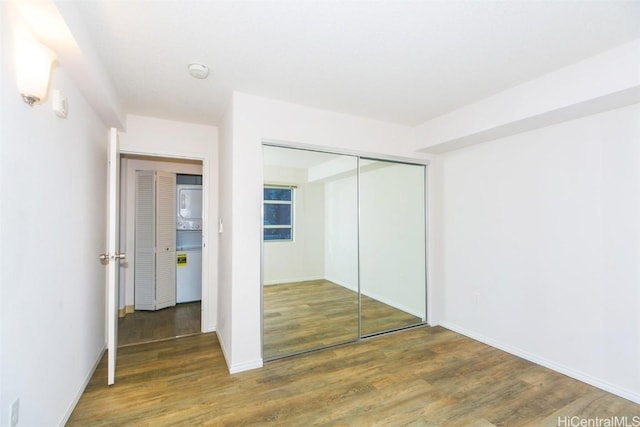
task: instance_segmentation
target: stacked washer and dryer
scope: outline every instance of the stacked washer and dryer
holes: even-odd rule
[[[176,179],[177,185],[176,192],[177,214],[176,248],[177,252],[176,283],[176,303],[192,302],[201,300],[202,266],[202,177],[195,175],[177,175]]]

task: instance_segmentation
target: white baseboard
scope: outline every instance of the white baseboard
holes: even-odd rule
[[[254,369],[263,368],[263,363],[262,359],[257,359],[257,360],[245,362],[233,365],[229,367],[230,374],[233,374]]]
[[[228,355],[224,341],[221,335],[218,331],[215,331],[223,354],[228,370],[230,370],[230,363],[229,365],[230,358]]]
[[[77,392],[69,407],[66,410],[62,420],[58,425],[62,427],[65,426],[86,388],[97,368],[100,361],[107,350],[106,344],[98,353],[97,357],[94,361],[91,369],[90,369],[81,386]]]
[[[502,342],[493,339],[446,321],[439,322],[439,324],[445,328],[483,343],[499,349],[529,361],[560,373],[634,402],[640,404],[640,393],[635,392],[616,385],[588,374],[544,358]]]
[[[263,367],[263,360],[261,359],[256,360],[237,364],[230,364],[230,359],[228,355],[224,341],[219,333],[216,330],[216,333],[229,373],[232,374],[259,368]]]
[[[319,280],[321,280],[325,278],[322,276],[305,276],[307,277],[291,278],[290,278],[275,280],[264,281],[264,285],[266,286],[280,284],[300,282]]]

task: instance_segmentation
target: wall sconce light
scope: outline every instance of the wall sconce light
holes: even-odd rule
[[[45,98],[47,93],[51,67],[56,58],[54,52],[44,46],[28,35],[24,34],[16,34],[15,41],[15,55],[17,78],[17,84],[18,90],[24,101],[32,107],[35,102],[39,102]]]

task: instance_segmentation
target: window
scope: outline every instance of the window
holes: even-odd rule
[[[264,220],[263,227],[264,233],[263,237],[264,241],[289,241],[293,240],[293,187],[285,187],[265,186],[263,194],[264,216]]]

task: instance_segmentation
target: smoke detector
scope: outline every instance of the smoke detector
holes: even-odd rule
[[[206,65],[199,63],[192,63],[188,65],[188,69],[191,76],[198,79],[205,79],[207,78],[209,73],[209,69]]]

